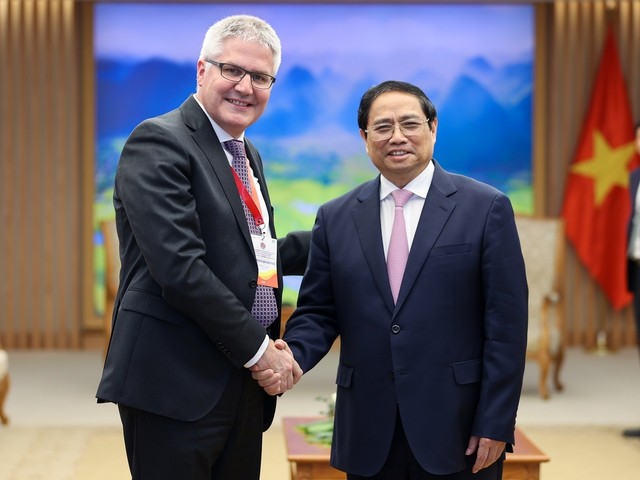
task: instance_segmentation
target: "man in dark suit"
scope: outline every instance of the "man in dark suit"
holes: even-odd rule
[[[628,288],[633,294],[633,302],[636,325],[637,343],[640,349],[640,197],[639,193],[640,177],[640,168],[636,168],[631,172],[629,189],[631,197],[631,210],[632,214],[629,224],[629,234],[628,263]],[[640,121],[635,125],[635,135],[636,153],[640,156]],[[640,428],[631,428],[623,431],[623,435],[627,437],[640,437]]]
[[[290,389],[302,373],[290,354],[274,347],[273,339],[279,337],[282,273],[301,274],[306,263],[305,238],[286,237],[281,243],[283,266],[277,254],[273,214],[259,153],[244,136],[244,131],[260,117],[268,102],[281,57],[280,41],[270,25],[258,18],[242,15],[225,18],[208,29],[197,65],[197,91],[176,110],[141,123],[128,138],[117,169],[114,196],[121,260],[120,284],[114,310],[113,331],[97,395],[98,401],[118,403],[130,469],[134,480],[246,480],[259,479],[262,433],[271,423],[276,399],[267,395],[252,378],[248,368],[254,365],[275,371],[280,391]],[[264,249],[256,259],[255,249]]]
[[[466,177],[448,173],[432,158],[438,123],[434,106],[420,89],[404,82],[387,81],[366,91],[358,109],[358,125],[368,154],[381,175],[320,207],[313,230],[308,265],[303,279],[296,311],[287,323],[284,338],[304,372],[314,367],[340,336],[340,346],[331,465],[346,472],[348,479],[398,480],[443,478],[454,479],[500,479],[506,444],[513,445],[516,413],[520,397],[526,348],[528,286],[513,212],[509,199],[496,189]],[[391,267],[402,248],[396,250],[396,231],[410,253],[397,282]],[[269,372],[256,371],[253,376],[271,393]],[[405,205],[394,205],[394,197],[404,195]]]

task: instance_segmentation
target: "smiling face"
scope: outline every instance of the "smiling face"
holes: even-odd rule
[[[420,135],[407,137],[401,131],[397,124],[411,120],[421,122],[427,120],[417,97],[408,93],[392,91],[380,95],[373,101],[369,112],[367,129],[382,124],[396,124],[391,139],[380,141],[375,141],[361,129],[360,134],[366,145],[366,150],[373,163],[382,174],[386,178],[400,188],[404,187],[424,170],[432,158],[436,139],[437,119],[432,119],[430,129],[427,124]]]
[[[213,120],[230,135],[237,138],[262,115],[270,97],[271,90],[257,89],[252,86],[249,74],[237,83],[223,78],[220,73],[220,68],[201,59],[197,63],[197,80],[198,86],[197,97]],[[275,75],[273,54],[269,48],[255,43],[248,43],[237,38],[231,38],[225,41],[222,51],[214,60],[218,62],[229,63],[249,71]]]

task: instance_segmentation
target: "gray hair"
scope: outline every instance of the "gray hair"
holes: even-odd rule
[[[258,17],[247,15],[234,15],[222,19],[213,24],[206,33],[200,54],[200,61],[208,58],[212,59],[221,54],[226,40],[232,38],[237,38],[243,41],[253,43],[257,43],[270,49],[273,54],[274,68],[273,76],[277,73],[281,62],[281,43],[279,38],[273,28],[266,22]]]

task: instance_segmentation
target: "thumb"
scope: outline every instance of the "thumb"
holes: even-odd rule
[[[475,453],[477,449],[479,442],[479,437],[475,436],[471,436],[466,450],[464,455],[471,455]]]

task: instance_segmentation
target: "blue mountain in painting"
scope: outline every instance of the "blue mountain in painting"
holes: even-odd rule
[[[448,87],[428,95],[441,100],[438,109],[439,125],[435,156],[445,168],[489,182],[500,188],[505,188],[509,178],[530,171],[531,143],[532,64],[527,62],[495,67],[485,59],[477,57],[469,60]],[[364,152],[357,132],[356,111],[361,95],[368,87],[384,79],[364,78],[349,82],[339,74],[327,72],[318,77],[304,65],[295,65],[279,73],[268,108],[262,118],[250,128],[249,135],[257,140],[267,162],[268,173],[286,178],[311,178],[325,184],[340,176],[340,155],[346,145],[334,138],[316,138],[313,147],[292,147],[298,139],[307,141],[328,131],[343,132],[352,144],[350,148]],[[97,58],[98,152],[97,172],[105,187],[109,185],[119,153],[118,146],[141,120],[178,107],[195,89],[196,67],[158,59],[137,63]],[[421,71],[419,84],[426,84],[429,71]]]
[[[189,94],[195,92],[196,78],[195,61],[193,65],[178,64],[162,59],[153,59],[140,63],[131,63],[106,59],[97,59],[97,90],[98,134],[100,138],[107,136],[128,135],[141,120],[163,113],[180,105]]]
[[[290,71],[278,78],[267,109],[261,118],[251,129],[252,134],[283,136],[288,137],[303,133],[316,124],[323,108],[322,100],[322,86],[308,69],[295,65]]]
[[[440,124],[435,154],[436,158],[442,157],[449,168],[476,176],[484,176],[483,172],[505,170],[505,172],[523,170],[529,168],[530,160],[530,142],[529,119],[525,119],[519,110],[530,108],[530,94],[519,104],[514,104],[511,108],[497,101],[495,97],[477,81],[467,76],[462,76],[454,84],[447,100],[440,109]]]

